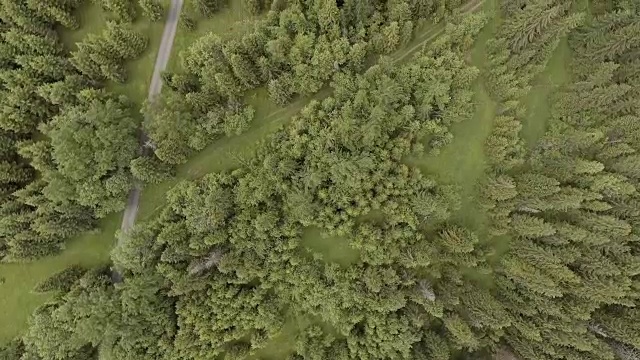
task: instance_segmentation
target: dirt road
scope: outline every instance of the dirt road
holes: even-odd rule
[[[183,0],[172,0],[166,21],[152,76],[147,99],[151,100],[161,92],[162,84],[161,73],[166,69],[171,53],[177,28],[180,12],[183,5]],[[139,202],[141,191],[141,186],[137,184],[129,194],[121,226],[121,230],[124,232],[128,231],[134,224],[138,210]],[[142,147],[147,140],[146,134],[141,131],[140,136],[140,143]]]

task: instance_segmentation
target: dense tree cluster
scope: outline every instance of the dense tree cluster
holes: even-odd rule
[[[145,128],[156,146],[156,154],[161,160],[171,163],[183,163],[194,150],[200,150],[220,133],[233,134],[243,131],[252,119],[253,110],[243,105],[242,98],[246,91],[261,86],[267,86],[272,101],[284,106],[296,95],[314,95],[336,74],[348,74],[363,71],[367,57],[375,53],[389,53],[411,39],[415,20],[419,18],[443,16],[436,12],[451,11],[458,5],[458,1],[437,1],[428,6],[421,1],[398,0],[390,1],[349,0],[340,7],[332,0],[308,0],[310,1],[273,2],[265,20],[258,23],[255,30],[238,39],[223,40],[213,33],[203,36],[181,55],[184,73],[166,74],[165,80],[174,93],[165,94],[166,99],[151,107]]]
[[[73,29],[78,28],[79,24],[73,13],[74,10],[81,4],[82,0],[3,0],[2,3],[3,22],[10,24],[29,32],[44,34],[50,31],[50,25],[56,23],[68,28]]]
[[[53,291],[65,294],[69,292],[75,284],[88,270],[78,265],[72,265],[59,272],[54,274],[34,287],[34,291],[41,293],[51,292]]]
[[[503,338],[509,347],[522,359],[634,359],[640,348],[638,328],[635,307],[640,287],[638,280],[640,250],[637,245],[638,176],[635,149],[639,146],[636,123],[640,113],[637,56],[640,14],[621,6],[572,31],[569,35],[574,54],[572,83],[554,97],[550,129],[530,155],[525,157],[522,151],[505,156],[506,152],[495,151],[497,142],[491,139],[487,146],[494,151],[496,167],[486,193],[490,200],[494,231],[510,238],[510,251],[503,255],[496,271],[496,284],[500,300],[515,319]],[[531,53],[529,64],[539,66],[547,61],[560,38],[567,30],[555,30],[555,26],[576,25],[569,19],[583,17],[577,14],[545,23],[546,30],[539,25],[520,50]],[[507,66],[495,80],[495,88],[504,90],[509,76],[513,78],[509,92],[522,93],[536,71],[527,70],[532,76],[518,84],[515,79],[522,78],[517,67]],[[503,92],[504,108],[510,109],[510,122],[518,125],[517,114],[523,115],[515,97]],[[512,3],[515,12],[539,11],[538,6],[551,11],[553,3],[542,1],[520,10]],[[502,133],[501,138],[512,142],[501,149],[514,149],[518,132]],[[542,39],[549,43],[548,47],[537,49]],[[505,20],[504,29],[515,27]],[[555,6],[570,6],[562,1]]]
[[[171,177],[174,173],[174,167],[162,162],[154,156],[141,156],[130,161],[130,170],[132,175],[137,179],[145,183],[158,183]]]
[[[65,107],[52,121],[42,127],[43,132],[50,138],[49,148],[38,142],[26,146],[21,150],[32,160],[32,164],[41,175],[42,179],[48,183],[42,191],[49,198],[60,203],[73,202],[92,209],[95,214],[100,217],[123,208],[124,204],[122,200],[131,188],[131,177],[129,173],[129,163],[135,157],[138,147],[136,135],[137,124],[131,114],[130,105],[124,100],[92,90],[83,90],[80,94],[81,98],[78,105]]]
[[[473,112],[471,85],[478,71],[465,63],[462,42],[479,30],[480,17],[468,17],[426,52],[420,54],[410,65],[397,66],[386,59],[359,76],[343,76],[336,80],[334,96],[306,107],[289,125],[273,136],[251,163],[231,173],[211,174],[198,181],[181,183],[168,194],[168,206],[157,219],[137,226],[113,253],[115,265],[124,275],[124,283],[113,289],[98,281],[92,290],[79,285],[55,305],[44,307],[35,315],[29,335],[25,336],[26,349],[43,358],[64,359],[95,349],[115,355],[123,346],[132,346],[115,357],[121,359],[200,359],[225,354],[225,358],[240,359],[260,348],[281,333],[286,316],[313,316],[334,329],[340,337],[325,335],[317,325],[308,326],[296,340],[297,357],[349,359],[410,358],[415,351],[440,352],[450,339],[461,347],[479,348],[483,344],[468,325],[473,322],[490,333],[501,327],[504,320],[481,314],[485,310],[503,316],[489,292],[479,289],[485,302],[477,301],[478,294],[462,282],[461,266],[480,269],[485,267],[474,233],[446,222],[459,201],[451,188],[439,185],[401,162],[406,155],[421,152],[431,136]],[[361,253],[359,263],[347,268],[312,257],[299,241],[306,226],[318,226],[328,233],[346,236]],[[126,331],[146,334],[127,344],[111,337],[122,331],[123,319],[133,321]],[[130,299],[126,289],[143,291],[149,297]],[[383,219],[361,220],[372,211],[384,212]],[[458,311],[460,301],[475,310],[466,316]],[[123,306],[130,305],[144,313],[127,313]],[[59,334],[70,340],[60,346]],[[98,338],[95,329],[99,328],[105,333]],[[43,339],[49,331],[58,335]],[[452,329],[444,335],[438,328]],[[425,222],[435,227],[426,231]]]
[[[521,128],[521,121],[525,114],[519,101],[530,89],[530,83],[544,68],[562,37],[580,24],[584,18],[584,14],[571,12],[570,9],[576,1],[553,1],[517,1],[501,2],[504,21],[498,30],[495,38],[488,42],[490,56],[486,86],[501,106],[498,116],[494,120],[494,129],[487,143],[486,151],[492,167],[499,172],[506,171],[522,164],[524,153],[523,141],[518,134]]]
[[[112,254],[113,265],[125,278],[114,285],[106,269],[69,268],[39,285],[38,289],[60,291],[56,300],[37,309],[27,335],[0,350],[5,358],[25,360],[112,359],[255,359],[293,323],[297,328],[285,359],[398,359],[635,360],[640,355],[640,252],[638,232],[640,228],[640,60],[640,8],[634,0],[593,1],[588,17],[577,3],[557,0],[502,0],[498,15],[503,17],[487,47],[489,62],[483,79],[498,110],[486,144],[487,175],[479,190],[489,230],[467,227],[458,217],[462,198],[455,187],[439,182],[407,164],[407,158],[436,152],[451,141],[450,125],[475,118],[472,85],[481,73],[467,62],[471,43],[486,21],[484,15],[472,14],[455,19],[442,36],[404,65],[383,56],[367,69],[347,59],[315,83],[308,73],[309,90],[292,89],[287,95],[313,93],[331,79],[332,96],[310,103],[265,142],[240,168],[180,183],[167,193],[166,207],[125,234]],[[118,159],[93,151],[103,162],[94,172],[107,184],[122,167],[151,182],[171,172],[165,163],[180,163],[215,135],[238,133],[247,126],[254,110],[241,104],[242,93],[256,86],[269,86],[283,76],[296,80],[295,68],[322,51],[320,39],[332,40],[332,23],[348,50],[363,41],[362,58],[384,51],[365,30],[387,35],[400,9],[438,14],[449,1],[434,9],[431,1],[387,1],[367,13],[368,3],[344,0],[339,7],[332,1],[273,1],[267,21],[240,41],[225,41],[207,34],[183,55],[185,72],[164,76],[171,91],[146,110],[153,147],[159,158]],[[95,148],[83,137],[64,138],[65,131],[102,122],[129,128],[126,103],[104,93],[84,90],[73,106],[56,110],[58,115],[41,128],[51,133],[51,141],[21,148],[32,155],[44,146],[53,148],[33,163],[39,172],[53,162],[58,179],[76,175],[75,170],[64,165],[65,148]],[[551,111],[547,132],[529,148],[523,146],[520,131],[526,109],[521,101],[562,40],[568,39],[572,55],[570,80],[550,97]],[[304,237],[310,227],[347,244],[358,256],[350,264],[338,263],[305,246]],[[52,183],[43,177],[39,190],[16,192],[35,203]],[[273,76],[261,74],[261,58],[278,63]],[[7,189],[25,186],[18,175],[5,181]],[[126,148],[124,135],[111,135],[110,145]],[[98,204],[79,201],[78,205],[99,213]],[[287,49],[277,61],[269,49]],[[321,20],[328,13],[337,13],[338,22]],[[20,157],[9,164],[20,174]],[[25,222],[15,221],[9,225],[23,230]],[[7,130],[7,139],[22,141]],[[328,51],[341,51],[336,41]],[[343,18],[365,14],[361,20]],[[95,184],[80,176],[88,188]]]
[[[146,46],[146,39],[126,26],[109,23],[102,34],[88,36],[73,54],[67,54],[55,28],[62,26],[74,29],[80,26],[73,14],[80,1],[30,1],[2,0],[0,7],[0,148],[0,257],[9,260],[39,257],[58,250],[68,237],[93,226],[95,218],[122,208],[124,196],[131,184],[128,162],[136,156],[136,122],[127,102],[98,90],[106,79],[122,81],[125,77],[124,61],[138,56]]]

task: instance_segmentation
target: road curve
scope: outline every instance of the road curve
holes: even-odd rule
[[[179,17],[183,4],[183,0],[172,0],[166,21],[152,76],[148,94],[148,98],[150,101],[160,93],[162,88],[162,84],[161,74],[166,69],[171,53],[177,28]],[[138,211],[141,188],[140,184],[136,184],[129,194],[121,225],[121,231],[126,232],[133,227],[136,217]],[[147,139],[146,134],[140,129],[140,138],[141,152],[145,152],[144,144]]]

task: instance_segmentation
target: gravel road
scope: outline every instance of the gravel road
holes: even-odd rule
[[[161,74],[166,69],[171,53],[177,28],[180,12],[183,5],[183,0],[171,0],[171,6],[166,21],[152,76],[147,99],[151,100],[161,92],[162,86]],[[125,211],[122,219],[121,230],[126,233],[134,224],[138,210],[141,188],[138,183],[129,194]],[[142,147],[147,140],[146,134],[140,131],[140,141]],[[142,151],[146,151],[143,146]]]

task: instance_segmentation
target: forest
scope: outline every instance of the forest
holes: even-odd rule
[[[68,261],[26,291],[43,297],[14,338],[0,339],[0,360],[211,360],[215,359],[360,360],[640,360],[640,152],[640,29],[640,1],[629,0],[185,0],[0,0],[0,257],[2,265],[29,266],[66,254],[85,233],[108,237],[110,253],[100,266]],[[153,67],[162,26],[170,26],[174,8],[180,12],[172,59],[161,75],[162,93],[144,100],[138,93],[151,85],[139,81],[139,66]],[[131,209],[131,189],[141,189],[142,199],[134,200],[143,210],[131,228],[107,231],[104,221]],[[22,290],[6,283],[0,266],[0,303]],[[87,9],[95,9],[105,21],[88,32]],[[18,326],[2,319],[2,328]]]

